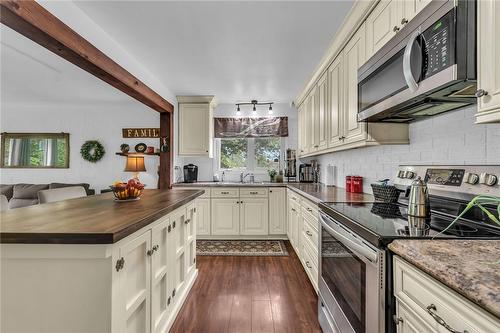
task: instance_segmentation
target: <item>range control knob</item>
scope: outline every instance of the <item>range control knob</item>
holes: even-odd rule
[[[473,185],[478,183],[479,181],[479,175],[475,174],[476,173],[472,173],[466,172],[464,176],[464,182]]]
[[[411,171],[405,170],[400,170],[398,173],[398,178],[409,179],[413,179],[415,177],[415,173]]]
[[[484,184],[488,186],[493,186],[497,183],[498,179],[496,175],[485,173],[481,173],[480,178],[479,180],[481,184]]]

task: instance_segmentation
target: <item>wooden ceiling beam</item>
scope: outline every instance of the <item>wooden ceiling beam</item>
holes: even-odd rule
[[[173,105],[166,100],[106,55],[39,4],[33,0],[26,1],[0,0],[0,22],[58,55],[142,103],[159,112],[173,112]]]

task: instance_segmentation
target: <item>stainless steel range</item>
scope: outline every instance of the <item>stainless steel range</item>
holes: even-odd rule
[[[398,238],[439,238],[500,239],[500,226],[490,221],[485,213],[477,208],[472,209],[455,223],[452,227],[447,228],[452,221],[462,212],[468,202],[476,195],[488,195],[500,197],[500,185],[498,179],[500,172],[500,166],[400,166],[394,178],[394,184],[405,192],[397,203],[320,203],[321,230],[319,247],[319,319],[323,332],[348,333],[368,333],[395,332],[396,324],[392,321],[393,307],[391,272],[391,253],[386,249],[389,243]],[[417,218],[408,215],[408,188],[418,176],[428,185],[431,213],[428,218]],[[497,209],[491,206],[487,208],[493,212]]]

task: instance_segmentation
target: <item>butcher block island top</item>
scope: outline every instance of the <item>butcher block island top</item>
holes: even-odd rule
[[[204,190],[176,189],[174,190],[144,190],[140,200],[129,202],[116,202],[112,193],[103,194],[10,210],[0,213],[0,243],[56,244],[112,244],[122,239],[203,194]]]

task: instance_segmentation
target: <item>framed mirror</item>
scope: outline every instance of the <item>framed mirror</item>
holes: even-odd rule
[[[69,133],[1,133],[1,145],[0,168],[69,168]]]

